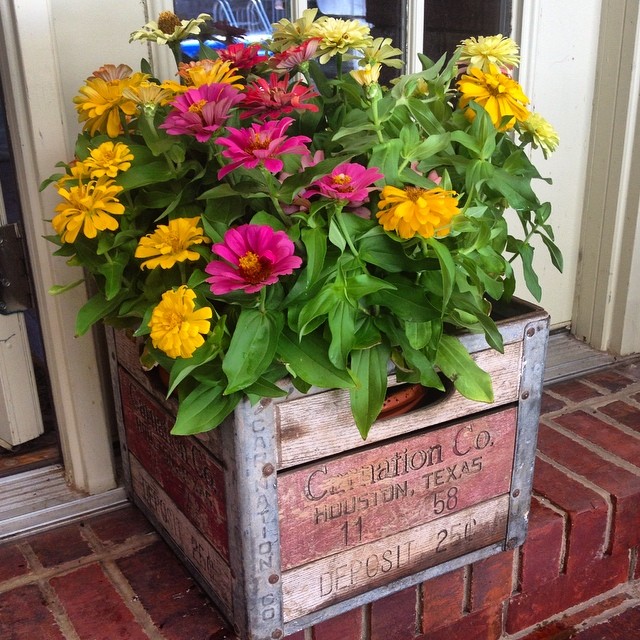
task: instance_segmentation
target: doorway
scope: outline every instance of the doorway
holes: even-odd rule
[[[61,462],[56,419],[38,313],[34,303],[26,309],[4,308],[4,298],[0,296],[3,306],[0,322],[0,337],[2,341],[0,376],[0,478]],[[22,209],[17,185],[15,164],[7,120],[2,83],[0,80],[0,223],[5,230],[22,229]],[[17,284],[11,282],[7,274],[0,273],[0,286],[4,288]],[[6,251],[5,241],[13,242],[11,233],[1,234],[4,241],[0,247],[0,251]],[[34,302],[35,296],[28,296]]]

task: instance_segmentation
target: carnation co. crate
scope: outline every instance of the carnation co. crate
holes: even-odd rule
[[[113,335],[113,368],[121,410],[121,436],[129,494],[188,565],[193,574],[234,625],[240,637],[247,640],[276,639],[423,580],[522,543],[526,534],[548,328],[548,315],[535,307],[518,305],[519,315],[498,321],[505,345],[504,355],[490,349],[481,335],[463,335],[460,339],[492,378],[496,402],[489,405],[468,400],[454,391],[403,416],[377,422],[363,442],[351,418],[347,391],[322,391],[303,395],[292,390],[287,398],[240,405],[232,418],[211,433],[189,437],[170,436],[175,406],[165,400],[151,376],[140,370],[138,344],[120,331]]]

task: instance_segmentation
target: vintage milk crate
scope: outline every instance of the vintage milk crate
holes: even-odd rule
[[[463,335],[460,339],[493,379],[495,402],[491,405],[470,401],[452,390],[407,414],[377,422],[363,443],[350,417],[348,392],[320,391],[303,395],[291,389],[287,398],[238,407],[233,418],[213,432],[193,437],[170,436],[175,406],[165,400],[151,376],[141,371],[137,344],[120,331],[111,336],[115,390],[121,409],[121,435],[126,481],[131,496],[178,553],[245,640],[276,639],[429,578],[522,543],[526,534],[549,317],[536,307],[520,304],[498,323],[505,342],[504,355],[490,349],[481,335]]]

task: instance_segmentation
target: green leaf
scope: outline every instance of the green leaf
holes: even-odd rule
[[[494,398],[491,379],[490,375],[479,367],[464,347],[455,337],[443,334],[440,339],[435,363],[447,378],[453,382],[456,389],[464,396],[469,399],[488,403],[493,402]]]
[[[225,389],[223,385],[208,386],[201,383],[189,394],[181,398],[175,423],[171,431],[171,435],[190,435],[208,431],[218,426],[234,409],[242,397],[241,393],[236,393],[228,395],[222,395]]]
[[[107,300],[113,299],[121,290],[123,282],[123,273],[127,263],[116,260],[102,264],[98,269],[99,273],[105,277],[105,283],[104,292]]]
[[[344,252],[347,243],[338,223],[336,222],[335,218],[332,218],[329,225],[329,230],[328,237],[330,242],[335,246],[340,249],[341,252]]]
[[[553,240],[547,236],[541,233],[538,234],[541,236],[543,242],[547,248],[553,265],[561,272],[563,271],[563,257],[560,250]]]
[[[350,390],[350,400],[352,413],[361,436],[366,439],[371,426],[379,414],[384,401],[387,385],[387,365],[389,360],[390,350],[388,345],[383,342],[369,349],[354,351],[351,357],[351,366],[357,381],[356,386]]]
[[[301,231],[301,237],[306,249],[307,257],[306,279],[307,285],[316,282],[323,268],[327,250],[326,234],[321,228],[306,228]]]
[[[331,333],[331,341],[328,353],[330,361],[337,367],[341,369],[346,369],[348,355],[352,348],[355,340],[356,309],[342,298],[330,310],[328,316],[328,322]]]
[[[308,329],[308,326],[317,318],[328,314],[331,310],[341,299],[334,287],[331,285],[321,289],[319,293],[304,304],[299,314],[298,320],[300,337],[314,329]]]
[[[76,336],[84,335],[92,325],[105,318],[115,311],[127,295],[127,291],[122,291],[111,300],[107,300],[102,292],[97,293],[86,302],[79,310],[76,318],[75,331]]]
[[[369,303],[379,305],[388,308],[401,319],[416,322],[422,322],[441,317],[441,311],[437,309],[431,304],[425,291],[410,280],[396,276],[391,276],[385,280],[394,286],[394,290],[388,290],[372,293],[368,298]]]
[[[228,348],[223,361],[223,370],[228,379],[226,394],[230,394],[241,390],[254,383],[268,367],[273,360],[278,343],[279,334],[284,324],[284,316],[269,311],[265,312],[246,308],[241,311]]]
[[[277,349],[277,353],[280,359],[294,375],[301,378],[309,384],[323,388],[349,388],[355,385],[351,376],[347,371],[336,368],[330,361],[328,357],[328,345],[320,336],[314,333],[303,337],[300,341],[291,331],[285,328],[280,336]]]
[[[541,300],[542,294],[542,290],[537,276],[534,270],[533,265],[534,248],[529,243],[521,243],[519,247],[519,252],[523,265],[523,273],[527,287],[530,292],[538,302]]]
[[[448,304],[454,288],[456,271],[456,266],[453,258],[447,247],[441,242],[434,238],[429,238],[426,242],[434,251],[438,259],[441,268],[442,284],[442,299],[443,297],[442,307],[443,313]]]
[[[78,280],[65,285],[52,285],[48,291],[49,295],[58,295],[73,289],[74,288],[85,282],[84,278]]]

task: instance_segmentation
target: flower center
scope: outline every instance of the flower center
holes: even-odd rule
[[[181,22],[177,15],[172,12],[168,11],[164,11],[159,14],[158,23],[158,27],[163,33],[172,35],[177,27],[181,26]]]
[[[404,189],[408,199],[415,203],[427,190],[421,188],[409,186]]]
[[[271,266],[269,261],[253,252],[247,251],[244,255],[239,258],[238,263],[240,273],[245,280],[252,284],[258,284],[267,278],[271,272]]]
[[[333,183],[337,185],[341,185],[341,186],[350,184],[352,180],[351,176],[343,173],[339,173],[341,174],[334,175],[332,178]]]
[[[262,136],[258,133],[254,132],[252,136],[250,141],[247,146],[247,151],[251,152],[257,150],[264,149],[268,149],[271,141],[267,138]]]
[[[207,104],[207,100],[203,99],[199,100],[199,101],[192,103],[189,107],[188,111],[192,113],[200,113],[205,105]]]

